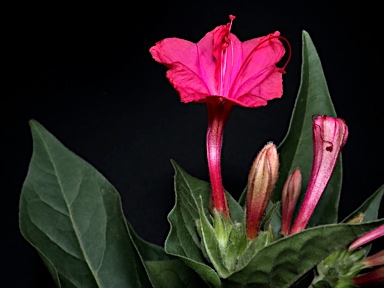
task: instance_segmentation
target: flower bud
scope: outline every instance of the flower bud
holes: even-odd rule
[[[384,236],[384,224],[383,224],[368,232],[351,243],[350,247],[349,245],[349,250],[351,251],[356,249],[380,237]]]
[[[384,283],[384,266],[382,266],[378,268],[369,272],[353,278],[353,284],[359,287],[383,287],[378,285],[380,284],[383,285]]]
[[[299,168],[296,168],[293,173],[290,174],[285,183],[283,187],[282,194],[282,217],[281,232],[284,236],[288,235],[291,223],[298,199],[301,192],[302,182],[302,178],[301,173]]]
[[[252,240],[257,237],[260,224],[278,177],[279,161],[276,146],[270,142],[260,151],[254,161],[249,174],[247,190],[246,209],[246,234],[248,238]]]
[[[363,265],[368,268],[369,267],[379,266],[384,265],[384,250],[382,250],[364,259],[362,262]]]

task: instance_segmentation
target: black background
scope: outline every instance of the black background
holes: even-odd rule
[[[196,42],[218,25],[227,23],[229,13],[237,16],[231,31],[242,41],[264,35],[278,30],[290,41],[293,51],[292,58],[284,78],[284,96],[259,109],[235,108],[226,126],[222,159],[224,185],[237,199],[246,183],[247,173],[258,150],[269,140],[279,144],[286,132],[300,81],[301,49],[301,34],[304,29],[310,34],[319,54],[337,114],[344,119],[349,127],[350,136],[343,150],[344,178],[340,207],[341,219],[356,208],[383,183],[384,154],[383,149],[383,50],[381,42],[380,8],[365,1],[313,1],[159,1],[127,2],[123,5],[71,5],[67,3],[26,6],[21,4],[2,8],[6,19],[2,35],[2,57],[5,85],[0,104],[0,150],[2,207],[1,212],[2,287],[53,287],[53,281],[35,251],[20,234],[18,226],[18,204],[21,189],[31,155],[32,147],[28,119],[36,119],[69,148],[97,168],[120,191],[125,215],[141,238],[162,246],[169,228],[166,218],[174,203],[172,158],[196,178],[208,180],[205,153],[206,107],[202,104],[183,104],[165,77],[166,68],[152,59],[148,51],[155,42],[167,37],[177,37]]]

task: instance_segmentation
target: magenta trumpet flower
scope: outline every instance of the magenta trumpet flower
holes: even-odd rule
[[[315,208],[319,201],[331,177],[342,147],[343,147],[346,142],[348,135],[348,128],[343,119],[323,115],[325,116],[318,116],[313,121],[313,149],[314,153],[312,169],[308,186],[306,193],[297,217],[290,232],[292,234],[299,232],[305,229]]]
[[[221,153],[224,127],[234,105],[255,108],[266,105],[268,100],[280,98],[283,92],[282,83],[282,75],[290,57],[281,69],[276,66],[285,53],[285,48],[279,39],[285,40],[289,47],[289,42],[277,31],[268,35],[242,42],[231,32],[232,23],[236,16],[230,15],[230,22],[220,26],[209,32],[197,43],[177,38],[166,38],[150,48],[150,53],[155,60],[169,68],[166,75],[170,82],[178,92],[183,103],[195,102],[206,102],[208,110],[208,125],[206,141],[208,162],[214,208],[226,217],[229,215],[226,199],[222,182],[221,169]]]

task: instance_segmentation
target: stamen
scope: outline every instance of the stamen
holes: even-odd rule
[[[229,37],[233,22],[233,21],[236,17],[232,15],[229,15],[230,22],[226,25],[227,30],[224,36],[222,41],[223,41],[221,48],[222,49],[221,54],[221,62],[220,81],[220,87],[219,94],[222,95],[224,91],[224,87],[223,87],[226,70],[227,60],[227,49],[230,44],[230,39]]]
[[[228,47],[230,42],[229,35],[232,27],[233,21],[236,17],[232,15],[229,15],[230,22],[226,24],[227,28],[227,32],[224,37],[223,40],[222,49],[224,53]]]

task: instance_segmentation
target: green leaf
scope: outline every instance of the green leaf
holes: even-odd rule
[[[258,287],[262,288],[267,287],[277,287],[281,288],[290,286],[327,256],[336,251],[346,246],[353,240],[374,228],[384,223],[384,218],[377,221],[361,224],[333,224],[314,227],[288,237],[282,238],[274,242],[267,246],[258,253],[245,268],[229,277],[229,279],[236,282],[249,284],[245,287]]]
[[[57,287],[61,288],[62,286],[60,282],[60,279],[56,269],[53,265],[49,260],[48,258],[44,256],[41,252],[37,250],[39,255],[41,258],[43,262],[46,266],[48,270],[52,276],[55,284]],[[71,287],[71,285],[69,286],[67,285],[66,287]],[[67,283],[70,284],[72,283]]]
[[[43,255],[48,267],[59,287],[115,287],[152,287],[143,264],[127,229],[119,195],[115,189],[95,168],[66,148],[38,122],[31,119],[30,123],[33,139],[33,153],[27,176],[23,185],[20,201],[19,223],[21,231],[26,240]]]
[[[202,287],[200,288],[208,287],[206,283],[192,270],[184,264],[179,260],[165,260],[163,261],[147,261],[146,264],[154,280],[156,288],[178,288],[182,287],[191,288]]]
[[[375,220],[377,219],[380,207],[381,200],[383,196],[384,192],[384,185],[383,185],[378,189],[377,189],[375,193],[368,198],[362,205],[351,214],[345,218],[342,222],[347,222],[352,219],[356,217],[361,213],[365,214],[364,215],[362,221],[365,222]]]
[[[202,201],[203,205],[203,213],[210,218],[209,205],[209,200],[211,196],[210,184],[204,181],[194,178],[184,171],[176,162],[172,161],[175,171],[175,179],[174,184],[176,195],[176,202],[168,217],[171,227],[165,243],[165,251],[174,256],[178,257],[193,269],[212,287],[221,287],[221,283],[220,278],[216,272],[209,264],[206,260],[202,251],[201,244],[201,240],[196,227],[196,222],[199,218],[199,206],[198,201]],[[241,223],[243,219],[243,211],[240,205],[227,193],[228,204],[230,208],[232,220]]]
[[[206,285],[196,272],[184,263],[175,257],[170,255],[165,252],[163,247],[148,242],[139,237],[130,224],[131,223],[126,222],[133,240],[146,266],[152,283],[155,288],[159,288],[199,287],[206,287],[203,285]]]
[[[263,227],[263,231],[267,231],[270,225],[274,228],[273,230],[276,236],[280,230],[280,224],[277,228],[279,229],[277,229],[272,226],[276,225],[271,221],[276,218],[281,218],[278,216],[281,208],[281,202],[277,202],[273,204],[274,203],[269,202],[268,205],[267,210],[262,222],[261,227]]]
[[[170,260],[174,260],[175,258],[165,252],[164,248],[159,246],[152,243],[147,242],[137,235],[130,223],[127,220],[126,223],[133,241],[141,257],[144,261],[153,261]]]
[[[300,168],[303,180],[302,191],[299,203],[301,203],[309,181],[312,164],[313,147],[312,144],[312,116],[318,114],[336,117],[336,113],[329,94],[325,77],[322,68],[320,60],[313,43],[308,33],[303,30],[302,37],[302,61],[301,82],[287,134],[278,148],[280,159],[280,170],[279,179],[272,199],[274,203],[281,200],[281,193],[284,183],[289,175],[298,167]],[[338,206],[341,188],[342,178],[341,154],[329,183],[319,202],[309,223],[309,226],[332,223],[336,223],[338,214]]]

